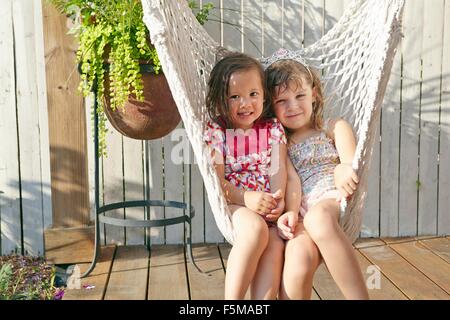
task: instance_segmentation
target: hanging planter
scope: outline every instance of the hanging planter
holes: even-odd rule
[[[148,140],[156,139],[165,136],[175,129],[181,120],[181,118],[164,74],[155,74],[150,66],[145,64],[141,66],[141,75],[143,86],[143,100],[137,99],[135,94],[131,94],[125,102],[123,108],[114,110],[111,106],[110,91],[109,81],[105,80],[104,110],[107,118],[113,127],[123,135],[133,139]]]
[[[52,3],[62,12],[71,17],[75,26],[69,31],[78,37],[79,43],[77,58],[80,67],[81,79],[80,89],[85,96],[95,92],[98,106],[93,112],[97,112],[99,121],[99,155],[106,155],[106,121],[109,120],[114,128],[124,135],[136,139],[143,139],[147,140],[159,138],[168,134],[177,126],[181,119],[167,83],[160,69],[160,64],[156,51],[150,42],[147,27],[143,21],[143,12],[141,0],[47,0]],[[196,14],[198,20],[202,24],[206,21],[209,11],[213,8],[213,4],[205,4]],[[151,69],[153,73],[141,72],[141,62],[145,64],[144,68]],[[194,1],[189,1],[190,8],[195,9]],[[105,69],[105,60],[110,65]]]

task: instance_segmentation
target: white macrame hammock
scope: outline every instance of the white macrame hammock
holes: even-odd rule
[[[405,0],[354,0],[334,27],[318,41],[309,47],[290,53],[294,58],[300,56],[309,64],[321,72],[324,85],[326,117],[340,116],[351,123],[357,136],[357,145],[353,166],[360,178],[359,187],[349,202],[342,204],[340,222],[343,229],[352,242],[359,236],[362,220],[362,209],[367,191],[367,179],[370,163],[373,143],[378,140],[376,134],[381,106],[389,77],[398,42],[401,36],[401,17]],[[208,118],[205,106],[205,100],[209,75],[215,63],[222,57],[225,50],[214,41],[197,21],[186,1],[174,0],[142,0],[144,12],[144,20],[150,32],[151,40],[156,48],[163,69],[181,116],[202,176],[217,226],[227,241],[233,244],[234,234],[229,210],[214,167],[209,161],[209,150],[202,138],[204,126]],[[266,63],[274,59],[261,60]]]

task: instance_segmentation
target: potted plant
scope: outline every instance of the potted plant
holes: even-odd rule
[[[140,0],[47,0],[73,20],[74,26],[69,32],[75,35],[79,40],[79,47],[77,53],[77,59],[81,75],[80,89],[86,97],[94,89],[96,93],[98,106],[96,111],[99,117],[99,154],[105,154],[106,118],[121,133],[134,139],[155,139],[167,134],[176,127],[180,120],[180,116],[177,109],[164,76],[161,71],[160,63],[155,49],[150,42],[148,29],[143,21],[143,12]],[[209,12],[214,6],[210,3],[203,5],[200,9],[196,7],[194,1],[189,1],[190,7],[197,12],[197,19],[202,24],[207,20]],[[140,70],[145,68],[147,72],[143,73]]]

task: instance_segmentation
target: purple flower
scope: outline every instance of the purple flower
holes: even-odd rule
[[[64,294],[64,290],[57,288],[54,296],[54,300],[61,300],[63,298]]]

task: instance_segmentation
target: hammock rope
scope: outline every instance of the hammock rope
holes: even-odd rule
[[[309,47],[288,53],[294,57],[302,57],[308,64],[321,72],[324,89],[326,117],[343,117],[353,126],[357,139],[357,145],[353,166],[360,178],[359,187],[349,202],[342,202],[340,223],[344,231],[352,242],[358,237],[362,222],[362,210],[367,192],[367,180],[375,134],[379,121],[380,110],[388,81],[397,45],[401,37],[401,18],[405,0],[354,0],[349,6],[336,24],[320,39]],[[215,170],[209,159],[209,149],[202,140],[204,127],[208,119],[205,104],[208,77],[214,65],[227,51],[216,43],[196,20],[186,1],[172,0],[142,0],[144,12],[144,20],[150,32],[151,40],[157,51],[167,80],[182,119],[202,176],[217,226],[227,241],[233,244],[234,234],[230,213]],[[261,57],[261,62],[266,65],[281,57],[276,55],[269,57]]]

